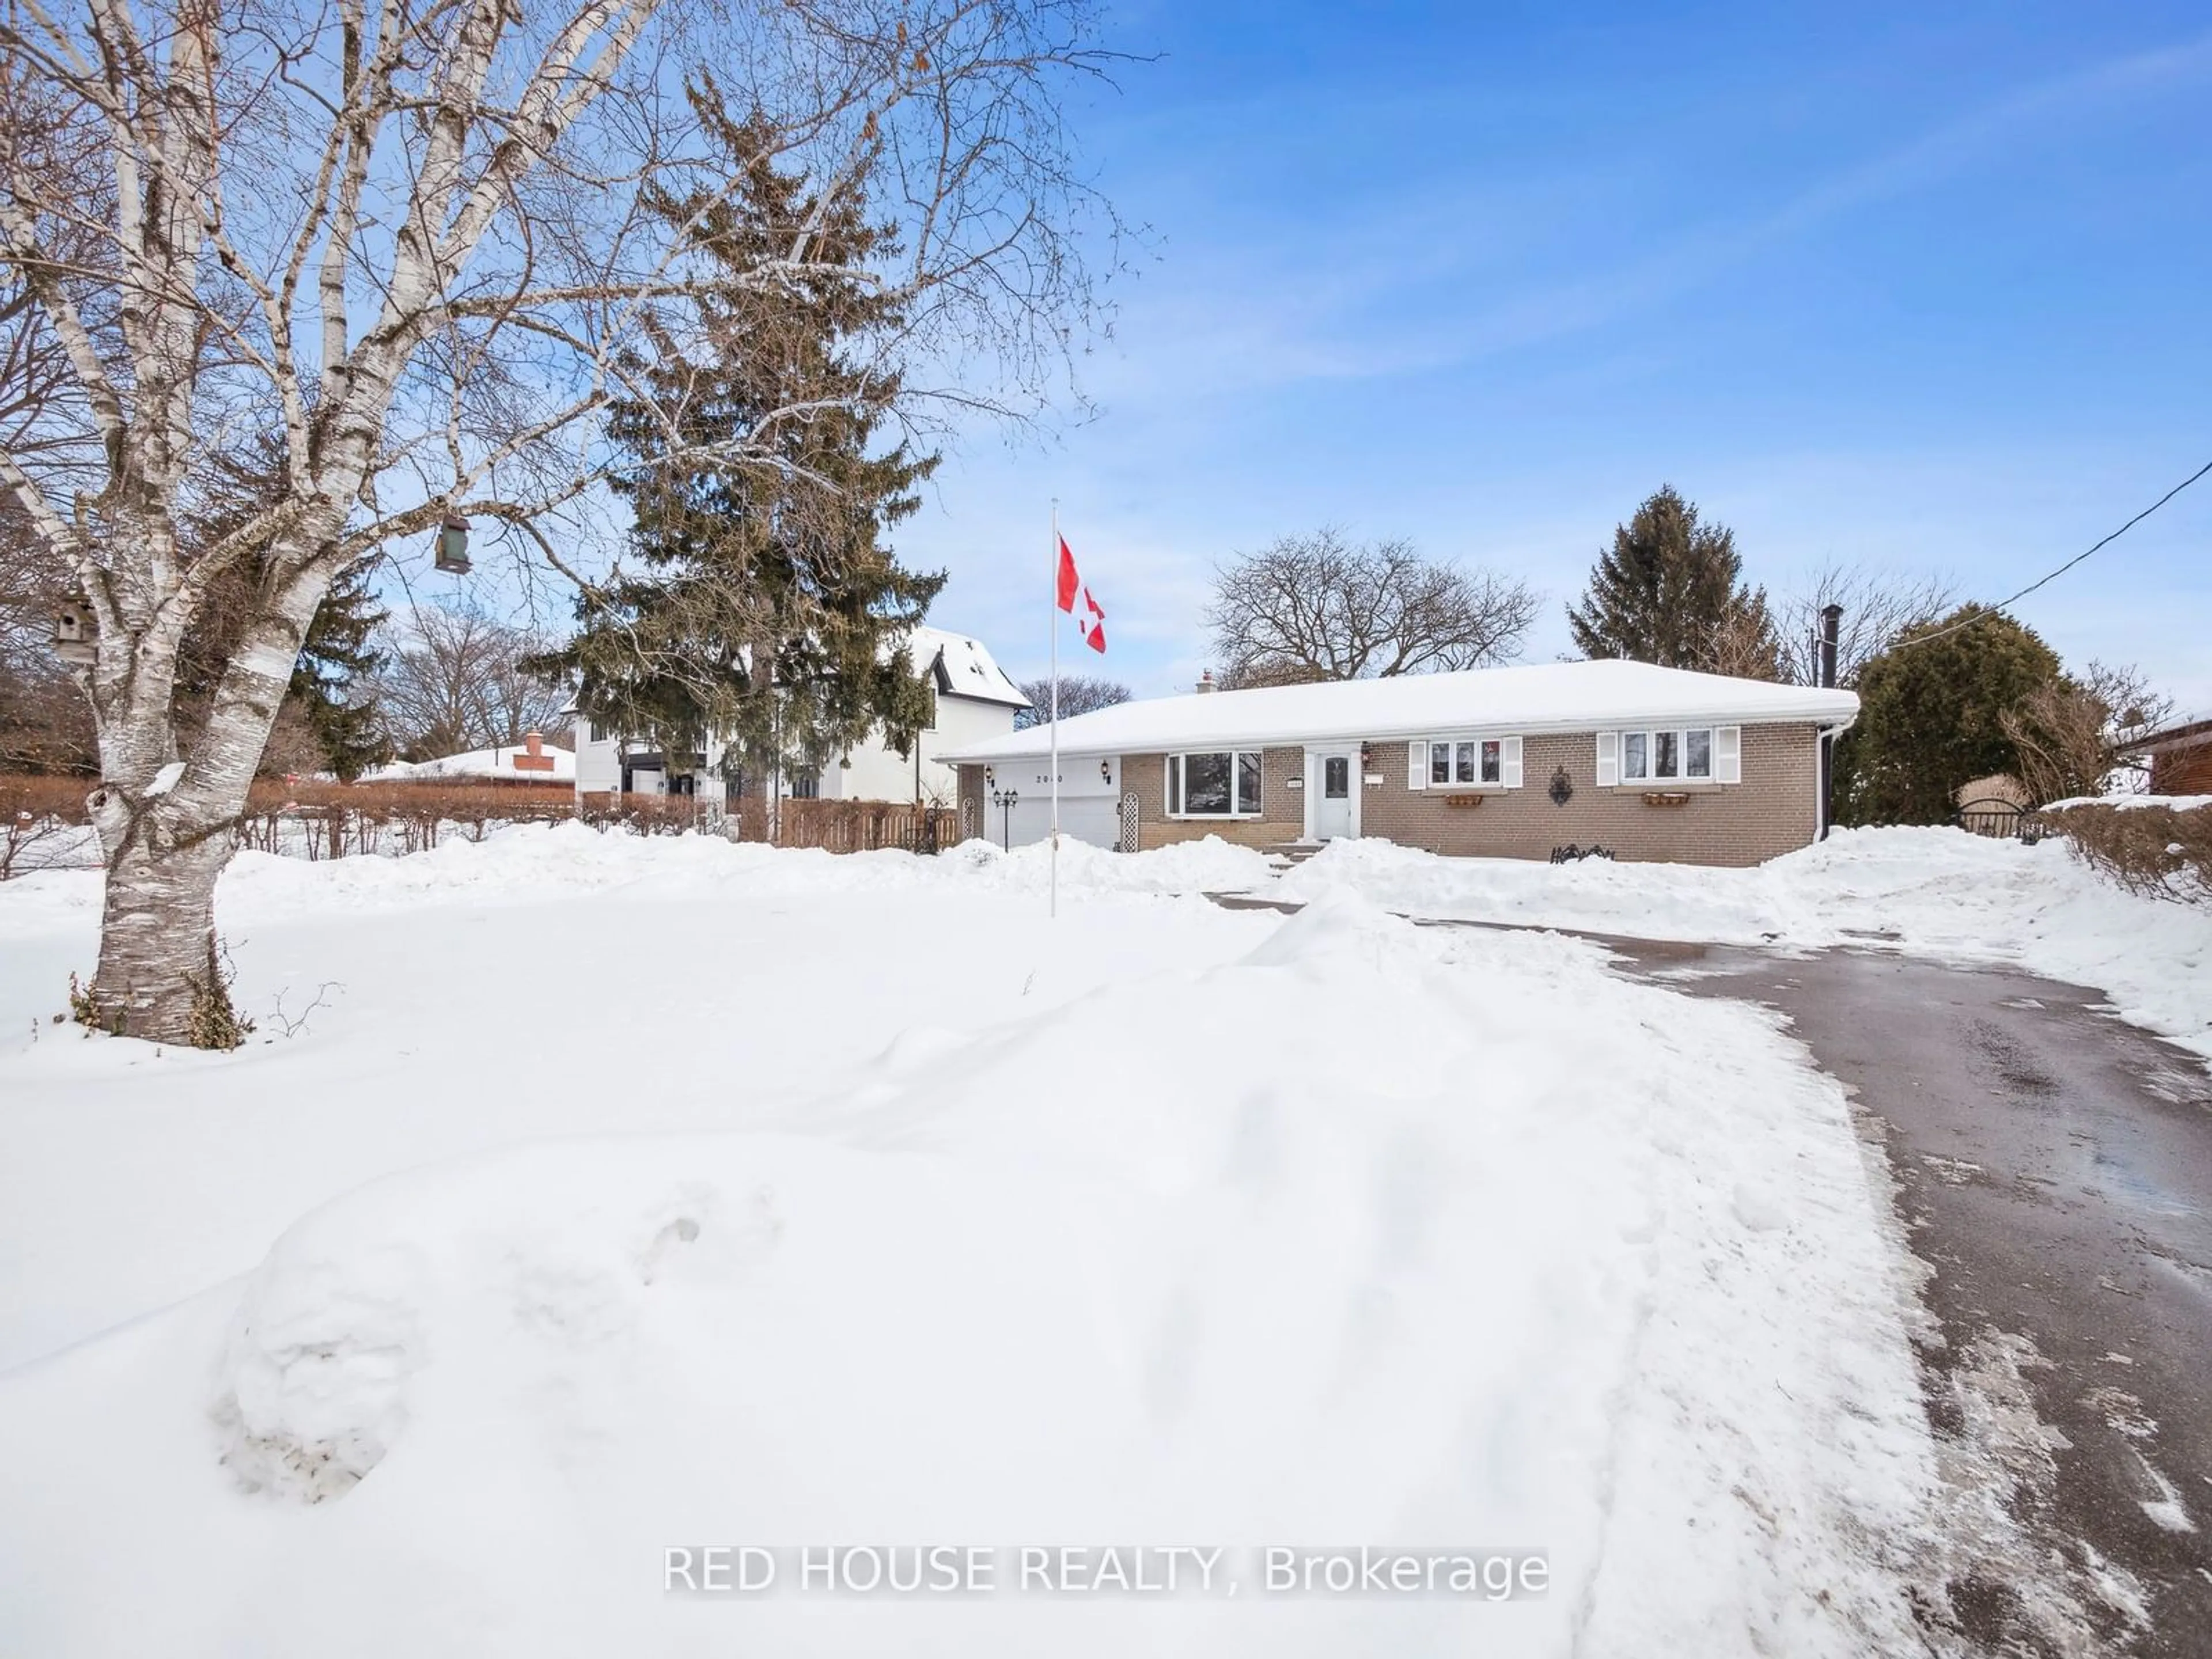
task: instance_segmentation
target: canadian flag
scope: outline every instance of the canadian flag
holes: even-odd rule
[[[1091,648],[1103,654],[1107,648],[1103,623],[1104,612],[1079,577],[1073,555],[1063,537],[1059,541],[1057,607],[1073,615],[1081,635]]]

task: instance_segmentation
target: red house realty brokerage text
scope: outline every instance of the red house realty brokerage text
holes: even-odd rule
[[[1549,1590],[1548,1557],[1543,1551],[1455,1547],[1133,1545],[854,1545],[780,1547],[732,1545],[666,1546],[661,1562],[663,1589],[670,1594],[742,1597],[796,1595],[869,1598],[1090,1597],[1437,1597],[1492,1602],[1540,1598]]]

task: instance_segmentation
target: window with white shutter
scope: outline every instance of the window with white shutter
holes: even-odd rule
[[[1741,774],[1741,734],[1740,726],[1720,726],[1715,730],[1715,775],[1717,781],[1726,784],[1740,783]]]
[[[1521,737],[1450,736],[1413,740],[1408,744],[1408,788],[1414,790],[1464,792],[1520,787],[1522,744]]]
[[[1731,782],[1737,780],[1722,773],[1723,733],[1735,733],[1738,728],[1686,727],[1625,731],[1599,735],[1601,757],[1609,745],[1618,758],[1609,780],[1623,785]],[[1606,773],[1601,757],[1601,774]]]
[[[1596,734],[1595,766],[1595,779],[1597,786],[1601,787],[1616,786],[1619,781],[1619,734],[1614,732],[1601,732]]]

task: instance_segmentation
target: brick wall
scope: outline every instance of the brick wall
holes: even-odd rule
[[[1601,845],[1622,859],[1747,866],[1809,843],[1816,833],[1817,728],[1808,724],[1741,727],[1741,782],[1731,785],[1677,781],[1631,784],[1601,789],[1595,782],[1595,734],[1530,735],[1523,744],[1523,787],[1482,793],[1477,808],[1449,805],[1449,790],[1409,790],[1406,742],[1376,743],[1368,772],[1384,780],[1363,790],[1362,833],[1449,854],[1545,858],[1560,844]],[[1574,793],[1565,807],[1555,805],[1547,793],[1557,769],[1564,767]],[[1645,804],[1647,790],[1688,795],[1683,805],[1657,806]]]
[[[2163,794],[2212,794],[2212,737],[2188,747],[2178,748],[2152,756],[2150,792]]]

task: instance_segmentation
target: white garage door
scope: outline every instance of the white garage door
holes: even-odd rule
[[[1045,840],[1048,835],[1051,811],[1049,797],[1031,798],[1024,793],[1009,813],[1003,814],[985,798],[985,832],[992,842],[1018,847]],[[1060,819],[1063,838],[1072,837],[1111,850],[1116,845],[1118,832],[1117,801],[1111,796],[1064,798],[1060,804]]]

